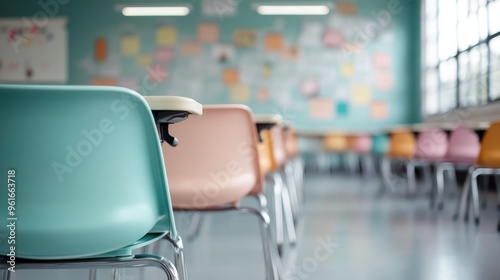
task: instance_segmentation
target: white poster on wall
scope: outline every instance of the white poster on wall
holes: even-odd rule
[[[51,18],[44,22],[44,25],[38,25],[32,22],[27,18],[13,18],[11,19],[0,19],[0,82],[23,83],[66,83],[68,74],[67,66],[68,54],[67,30],[66,26],[67,18]]]

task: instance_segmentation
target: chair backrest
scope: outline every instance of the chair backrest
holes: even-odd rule
[[[390,139],[389,148],[386,154],[391,157],[396,157],[409,158],[413,157],[416,151],[416,143],[415,138],[412,132],[406,129],[400,129],[392,132]]]
[[[201,209],[236,203],[252,191],[263,192],[262,178],[258,159],[257,140],[257,130],[252,113],[248,107],[241,105],[208,105],[203,108],[203,116],[191,116],[185,121],[171,126],[170,130],[172,135],[181,139],[177,147],[162,145],[169,181],[170,189],[174,208],[181,209]],[[170,157],[176,161],[169,161]]]
[[[372,153],[376,155],[382,155],[386,154],[389,146],[389,139],[387,135],[383,134],[377,134],[372,137]]]
[[[282,125],[279,124],[274,126],[270,129],[271,137],[271,141],[273,154],[276,165],[276,168],[281,168],[285,163],[287,159],[287,155],[285,143],[284,129]]]
[[[0,85],[0,116],[3,134],[0,141],[0,170],[15,170],[15,216],[19,218],[16,230],[16,256],[21,258],[40,259],[61,259],[91,257],[118,251],[129,253],[130,246],[149,234],[165,235],[168,231],[175,237],[175,228],[158,136],[149,106],[139,94],[127,89],[115,87],[66,86],[30,86]],[[1,188],[0,219],[7,222],[7,188]],[[4,255],[9,252],[6,242],[1,242],[0,253]],[[4,226],[0,228],[0,236],[6,237],[8,228]]]
[[[259,160],[261,172],[264,175],[269,173],[275,170],[277,170],[277,166],[274,158],[272,144],[271,134],[270,130],[266,129],[261,131],[260,134],[262,142],[258,143]]]
[[[419,133],[417,139],[417,146],[415,156],[420,159],[435,160],[444,159],[445,156],[448,149],[448,138],[446,134],[443,130],[433,127],[429,127]]]
[[[367,153],[371,151],[373,142],[372,137],[366,134],[359,134],[354,136],[353,144],[352,148],[354,152],[361,153]]]
[[[323,145],[324,149],[328,151],[343,152],[348,150],[349,146],[349,142],[347,136],[342,134],[336,133],[332,133],[327,135],[326,135],[323,140]]]
[[[449,139],[448,150],[446,154],[446,160],[456,162],[464,162],[473,164],[477,160],[481,146],[478,134],[469,128],[465,126],[460,126],[455,129],[452,132]]]
[[[494,168],[500,168],[500,122],[496,122],[491,124],[484,135],[482,140],[480,152],[477,160],[477,164],[486,166]]]

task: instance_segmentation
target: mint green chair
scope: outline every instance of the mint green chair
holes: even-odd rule
[[[372,137],[372,154],[376,155],[377,156],[383,156],[387,152],[389,145],[389,139],[387,135],[383,134],[378,134],[373,136]]]
[[[182,258],[182,245],[176,231],[160,144],[150,108],[142,97],[134,91],[116,87],[0,85],[0,113],[2,136],[0,142],[0,169],[4,183],[11,174],[11,189],[5,184],[0,190],[0,221],[15,221],[15,269],[98,268],[113,268],[154,266],[164,270],[168,279],[178,279],[177,269],[169,261],[160,256],[150,255],[133,255],[131,250],[142,247],[162,238],[168,238],[176,248],[176,260]],[[7,257],[0,264],[1,269],[8,268],[11,252],[10,245],[3,241],[12,233],[5,225],[0,227],[0,256]],[[8,197],[15,195],[15,206],[8,211]]]

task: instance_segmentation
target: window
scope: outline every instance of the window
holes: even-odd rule
[[[424,36],[425,62],[423,66],[425,87],[425,102],[424,106],[425,114],[429,115],[446,112],[457,108],[483,105],[495,100],[500,100],[500,0],[427,0],[424,6],[424,12],[425,21]]]

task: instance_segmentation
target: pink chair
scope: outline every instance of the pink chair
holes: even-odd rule
[[[417,167],[421,167],[423,170],[424,179],[427,186],[433,188],[432,178],[431,173],[433,164],[441,160],[445,157],[448,146],[448,139],[446,134],[443,130],[433,127],[428,127],[419,133],[416,142],[416,149],[414,157],[408,161],[406,170],[408,179],[408,187],[411,195],[416,193],[416,182],[415,171]]]
[[[172,126],[171,133],[182,140],[177,147],[173,148],[168,145],[163,145],[163,150],[170,188],[170,193],[174,210],[178,210],[194,212],[208,212],[232,211],[249,213],[255,215],[260,219],[261,233],[267,275],[268,279],[279,279],[279,273],[277,263],[277,253],[270,237],[270,217],[264,210],[238,206],[240,201],[249,194],[260,194],[264,192],[264,187],[258,157],[257,145],[258,137],[252,114],[248,107],[240,105],[213,105],[203,107],[204,114],[200,116],[192,116],[184,122]],[[176,161],[167,161],[174,158]]]
[[[375,173],[375,169],[373,160],[370,153],[372,149],[373,140],[371,136],[367,134],[359,134],[355,136],[352,146],[353,151],[361,158],[362,171],[366,179],[367,178],[372,177]]]
[[[437,209],[442,210],[444,203],[444,175],[448,173],[449,179],[452,183],[451,185],[457,186],[456,181],[456,176],[455,174],[456,170],[466,170],[475,163],[480,151],[480,141],[477,133],[465,126],[461,125],[454,129],[451,134],[449,139],[448,148],[444,157],[443,160],[436,165]],[[431,207],[434,207],[435,201],[433,195],[431,198]]]

